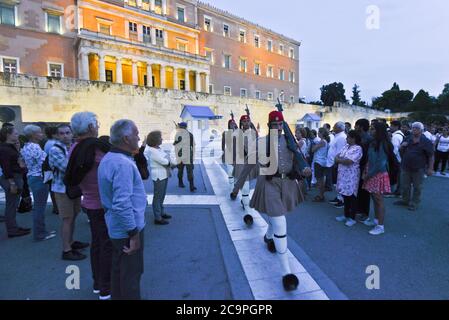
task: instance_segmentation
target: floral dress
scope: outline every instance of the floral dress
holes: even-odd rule
[[[352,145],[346,144],[340,153],[339,156],[345,159],[352,160],[354,164],[348,165],[339,164],[338,167],[337,190],[338,193],[344,196],[357,196],[359,186],[360,174],[360,161],[362,157],[363,153],[362,148],[358,145]]]

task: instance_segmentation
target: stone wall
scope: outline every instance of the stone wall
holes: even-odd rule
[[[116,119],[129,118],[136,122],[142,137],[152,130],[161,130],[165,139],[171,139],[174,127],[173,121],[179,122],[182,109],[184,105],[208,106],[218,115],[222,115],[223,119],[210,122],[211,129],[216,129],[221,132],[226,126],[231,109],[238,119],[244,112],[246,103],[249,107],[255,124],[260,124],[261,132],[266,133],[267,114],[274,109],[274,102],[265,100],[245,99],[220,95],[150,88],[101,82],[79,80],[68,78],[58,79],[47,77],[38,77],[23,75],[12,75],[0,73],[0,107],[10,105],[21,106],[22,122],[69,122],[73,113],[81,111],[93,111],[99,116],[100,124],[100,134],[109,134],[109,128]],[[324,107],[302,104],[285,104],[285,117],[289,124],[293,125],[307,113],[322,112],[323,123],[327,122],[332,124],[340,120],[354,122],[359,118],[365,118],[388,117],[385,113],[373,110],[345,106],[337,107]]]

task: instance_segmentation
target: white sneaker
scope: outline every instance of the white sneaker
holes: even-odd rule
[[[376,226],[378,224],[375,222],[376,220],[375,218],[374,221],[368,218],[369,219],[367,219],[361,223],[365,224],[364,225],[372,227],[372,226]]]
[[[384,227],[385,226],[377,225],[374,228],[368,232],[372,235],[379,235],[384,233],[385,232]]]
[[[100,292],[100,290],[93,289],[93,293],[95,294],[99,294]]]
[[[100,295],[99,298],[99,300],[111,300],[111,295],[103,296]]]
[[[345,224],[347,227],[351,227],[354,226],[357,222],[354,220],[350,218],[348,219],[347,220]]]
[[[347,220],[345,216],[341,215],[343,216],[338,216],[336,217],[336,221],[341,222],[345,222]]]

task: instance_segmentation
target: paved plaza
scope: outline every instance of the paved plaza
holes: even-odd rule
[[[351,229],[335,221],[335,216],[341,212],[327,203],[314,203],[310,200],[316,191],[311,189],[307,201],[288,217],[290,264],[301,282],[298,290],[287,293],[282,289],[280,267],[274,256],[266,250],[262,239],[266,229],[266,222],[257,212],[251,212],[255,217],[254,225],[248,229],[242,221],[243,211],[238,201],[230,201],[226,174],[222,165],[209,161],[195,166],[195,180],[198,191],[194,194],[176,186],[176,169],[170,181],[166,201],[168,212],[174,216],[168,226],[154,226],[151,205],[147,210],[147,225],[145,229],[145,271],[141,282],[143,298],[151,300],[194,300],[289,299],[296,300],[359,299],[449,299],[449,216],[446,202],[449,189],[449,179],[437,176],[426,179],[422,207],[414,213],[392,205],[393,199],[387,199],[386,234],[375,237],[368,234],[369,228],[359,223]],[[0,299],[98,299],[93,293],[89,259],[73,263],[60,260],[61,242],[59,237],[45,242],[36,243],[29,237],[7,239],[3,225],[0,229],[0,253],[2,264],[0,275]],[[66,267],[76,265],[80,271],[80,290],[67,290],[66,285]],[[370,290],[366,288],[367,266],[378,266],[380,273],[380,289]],[[87,216],[83,214],[77,219],[76,240],[90,241],[90,234]],[[59,231],[59,219],[47,206],[47,229]],[[31,228],[31,213],[18,214],[18,223]],[[147,181],[148,202],[152,201],[152,185]],[[0,207],[3,211],[4,197],[0,194]]]

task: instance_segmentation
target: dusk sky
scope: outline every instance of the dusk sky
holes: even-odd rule
[[[300,96],[305,97],[307,101],[319,100],[321,85],[337,81],[344,84],[346,91],[346,98],[350,99],[352,86],[356,83],[360,86],[362,99],[370,103],[372,98],[391,88],[393,82],[397,82],[402,89],[408,89],[416,93],[422,88],[435,96],[441,93],[445,83],[449,83],[449,0],[443,0],[278,0],[274,1],[262,0],[207,0],[210,4],[302,42],[300,50]],[[373,4],[379,9],[379,29],[367,29],[367,20],[371,17],[367,12],[367,8]]]

